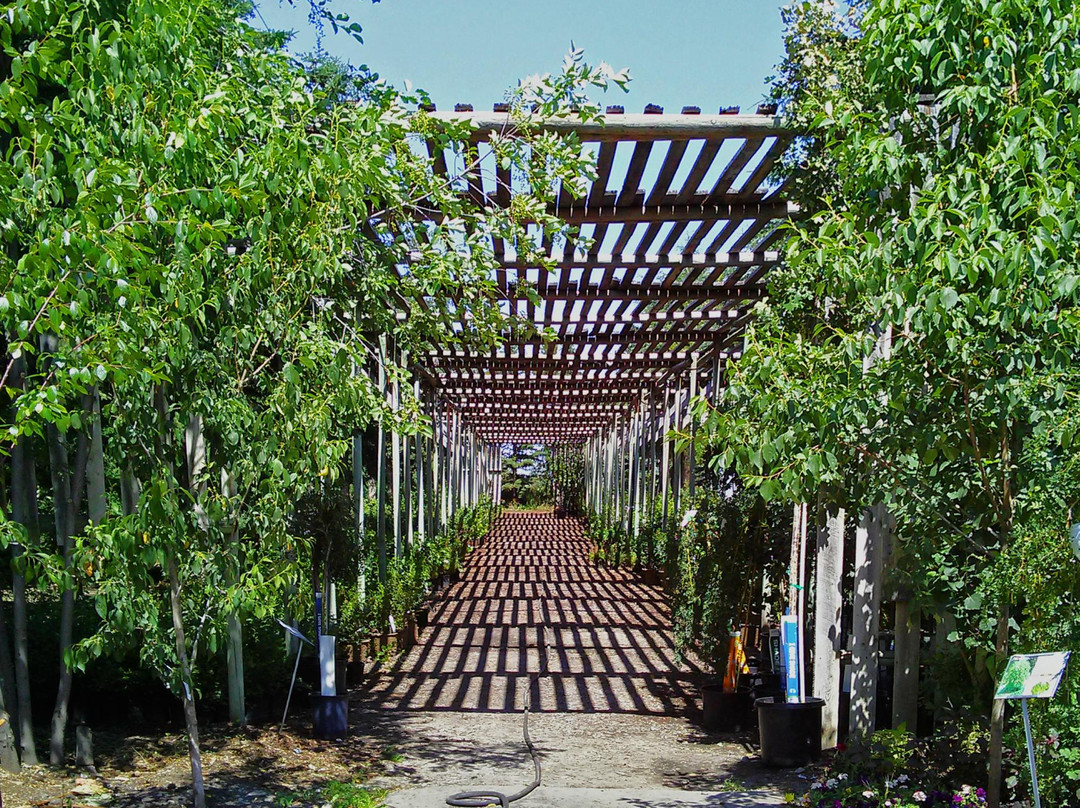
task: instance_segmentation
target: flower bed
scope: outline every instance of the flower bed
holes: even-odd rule
[[[955,791],[924,787],[904,773],[895,778],[876,782],[869,781],[865,778],[853,778],[845,773],[824,776],[812,784],[809,792],[804,796],[802,804],[808,808],[926,808],[930,806],[952,806],[956,808],[976,808],[987,804],[984,789],[965,785]]]

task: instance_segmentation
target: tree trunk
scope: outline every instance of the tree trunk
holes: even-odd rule
[[[9,714],[0,705],[0,767],[11,773],[20,773],[20,764],[11,722]]]
[[[131,467],[126,467],[121,473],[120,481],[122,513],[127,517],[136,513],[140,491],[140,484]]]
[[[14,666],[11,651],[10,639],[7,624],[7,618],[2,597],[0,599],[0,706],[5,710],[13,709],[16,701],[14,682]]]
[[[12,544],[12,621],[14,672],[16,689],[15,710],[16,715],[15,730],[18,740],[22,765],[36,765],[38,761],[33,733],[28,650],[26,583],[22,565],[23,547],[18,544]],[[12,513],[14,520],[25,527],[30,545],[35,544],[39,534],[36,472],[30,436],[24,436],[17,441],[12,450]],[[13,373],[13,387],[25,389],[25,359],[19,358]]]
[[[1005,699],[995,699],[992,706],[990,732],[987,796],[988,808],[1000,808],[1001,799],[1003,748],[1003,737],[1005,725],[1005,711],[1007,703]],[[1009,604],[1003,604],[1000,608],[997,624],[995,651],[998,661],[1003,662],[1008,654],[1009,612]]]
[[[88,397],[87,414],[90,418],[89,425],[89,453],[85,470],[87,509],[89,520],[94,526],[104,522],[107,514],[101,416],[101,402],[98,388],[94,387]]]
[[[66,438],[55,425],[49,425],[46,431],[54,496],[54,506],[57,543],[63,557],[65,573],[73,576],[73,543],[72,536],[74,517],[71,499],[70,476]],[[64,744],[72,683],[72,672],[66,661],[72,644],[74,612],[74,582],[70,579],[65,582],[62,595],[59,634],[60,674],[56,701],[51,723],[50,740],[50,763],[56,767],[64,763]]]
[[[3,602],[0,598],[0,767],[12,773],[19,773],[20,767],[15,731],[8,710],[15,703],[14,690],[14,668],[12,660],[6,623],[6,615],[3,610]]]
[[[229,717],[230,722],[242,726],[246,725],[245,691],[243,645],[243,630],[239,612],[235,607],[230,606],[227,616],[226,662],[227,662]],[[230,500],[230,520],[228,542],[230,583],[236,585],[239,581],[242,564],[242,552],[239,529],[239,515],[236,511],[237,491],[236,478],[222,470],[222,494]]]
[[[192,686],[192,675],[187,651],[180,596],[180,585],[175,557],[170,555],[167,563],[170,589],[170,604],[176,651],[180,669],[183,692],[182,697],[186,726],[189,738],[189,755],[193,782],[194,808],[206,808],[205,790],[203,777],[196,710]]]

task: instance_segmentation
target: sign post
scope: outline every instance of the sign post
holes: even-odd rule
[[[1041,808],[1033,740],[1031,730],[1028,701],[1033,698],[1052,698],[1056,693],[1070,657],[1070,651],[1026,655],[1015,655],[1009,659],[994,699],[1020,700],[1027,744],[1029,765],[1031,773],[1035,808]]]

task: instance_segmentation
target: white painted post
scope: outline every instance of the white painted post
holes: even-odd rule
[[[882,547],[884,539],[886,511],[881,504],[872,507],[863,514],[856,532],[854,564],[856,576],[853,604],[852,641],[852,676],[850,706],[850,733],[853,739],[868,737],[875,729],[879,651],[878,643],[880,618]]]
[[[384,584],[387,579],[387,570],[386,511],[386,464],[387,442],[386,429],[381,416],[377,427],[376,500],[377,507],[376,524],[379,580]],[[385,402],[387,394],[387,375],[385,366],[387,354],[387,339],[384,334],[379,340],[378,369],[378,382],[380,395]]]
[[[364,598],[366,593],[365,544],[366,533],[365,512],[365,496],[363,462],[363,431],[357,430],[353,436],[353,450],[352,455],[353,477],[354,515],[354,525],[357,532],[358,551],[358,591],[361,602]]]
[[[670,442],[667,436],[671,429],[672,398],[670,387],[665,387],[664,395],[663,432],[661,471],[662,520],[665,531],[669,528],[669,494],[671,465],[670,458]]]
[[[391,436],[392,520],[394,539],[394,554],[396,558],[401,558],[403,549],[402,514],[401,504],[402,496],[402,473],[401,436],[395,427],[391,432]],[[396,417],[399,412],[401,405],[401,393],[399,380],[395,377],[391,384],[392,408]]]
[[[818,527],[815,578],[815,617],[813,675],[813,695],[825,701],[822,712],[822,749],[834,748],[838,742],[841,673],[840,654],[842,650],[841,642],[844,530],[845,513],[843,509],[836,509],[826,514],[824,524]]]
[[[689,499],[693,501],[696,491],[696,446],[695,442],[696,434],[696,422],[693,415],[692,406],[698,392],[698,370],[700,355],[697,351],[692,353],[689,387],[686,412],[686,420],[691,438],[687,459],[689,476],[688,489]]]

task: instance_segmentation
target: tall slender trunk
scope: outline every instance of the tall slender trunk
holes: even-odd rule
[[[28,644],[26,584],[25,575],[21,573],[21,557],[25,551],[20,545],[13,545],[13,566],[15,570],[12,576],[13,602],[12,607],[14,673],[16,689],[17,729],[20,757],[22,765],[37,765],[38,759],[33,731]]]
[[[140,485],[133,469],[129,466],[123,469],[120,479],[121,499],[121,504],[122,512],[126,517],[135,514],[137,509],[140,492]]]
[[[15,686],[15,730],[18,740],[22,765],[36,765],[38,760],[33,733],[28,645],[26,583],[22,559],[24,547],[17,543],[12,545],[12,628]],[[36,472],[31,438],[23,435],[12,448],[12,513],[14,520],[24,527],[31,545],[35,544],[39,534]],[[26,359],[20,358],[16,362],[12,375],[12,386],[25,390]]]
[[[1015,432],[1011,422],[1005,421],[1001,426],[1000,446],[1002,491],[1000,515],[998,520],[1001,550],[1007,549],[1011,543],[1014,510],[1011,462]],[[1003,745],[1007,702],[1002,699],[993,699],[991,715],[988,772],[987,803],[989,808],[1000,808],[1002,779]],[[1000,669],[1008,656],[1010,609],[1007,601],[1000,603],[996,629],[995,653]]]
[[[14,679],[14,666],[11,651],[10,638],[8,628],[6,611],[2,598],[0,598],[0,701],[0,706],[9,711],[13,709],[16,702]]]
[[[84,473],[88,517],[91,524],[98,525],[106,520],[107,510],[101,415],[101,400],[98,388],[94,387],[88,395],[86,403],[86,413],[89,417],[89,451]]]
[[[55,425],[49,425],[46,431],[54,496],[56,539],[63,558],[65,572],[70,577],[73,573],[73,538],[74,520],[68,452],[66,438]],[[56,701],[51,723],[50,740],[50,763],[55,766],[62,765],[64,761],[64,745],[72,683],[72,671],[66,661],[72,644],[75,594],[73,579],[65,581],[62,595],[59,634],[60,673]]]
[[[1002,768],[1003,762],[1003,740],[1007,702],[1003,699],[994,699],[992,707],[990,733],[987,797],[988,808],[1000,808],[1001,802]],[[1009,615],[1009,604],[1002,604],[998,616],[995,648],[995,652],[999,660],[1004,660],[1008,653]]]
[[[183,691],[182,696],[185,720],[189,739],[189,756],[193,782],[194,804],[195,808],[206,808],[206,801],[199,740],[197,717],[192,686],[192,674],[186,646],[186,637],[183,621],[179,579],[175,556],[170,554],[167,565],[170,589],[170,604],[176,651],[181,673]]]
[[[20,769],[20,765],[14,728],[9,712],[9,705],[14,705],[14,669],[12,660],[6,623],[6,614],[3,608],[3,602],[0,598],[0,767],[10,772],[17,773]]]
[[[229,715],[230,722],[241,726],[246,725],[245,692],[243,647],[243,628],[239,611],[234,607],[230,606],[227,616],[227,632],[226,651]],[[238,584],[242,565],[242,552],[239,529],[239,515],[236,511],[237,485],[235,477],[222,470],[222,494],[230,500],[230,522],[228,527],[229,582],[232,586]]]
[[[206,803],[197,720],[193,688],[192,664],[187,650],[181,598],[181,588],[175,550],[170,550],[166,564],[169,583],[170,610],[177,660],[180,670],[182,691],[181,695],[189,741],[189,757],[192,774],[194,802],[195,808],[205,808]],[[165,386],[158,384],[153,390],[153,402],[157,417],[156,455],[159,462],[163,464],[172,479],[176,478],[172,454],[174,443],[170,431],[170,420]],[[189,482],[192,478],[186,463],[183,471]],[[184,446],[185,453],[188,447]]]

